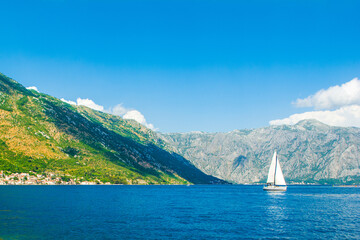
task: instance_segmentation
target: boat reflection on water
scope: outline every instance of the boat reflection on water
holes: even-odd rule
[[[267,204],[264,208],[265,212],[265,218],[266,224],[265,228],[270,231],[276,233],[277,236],[280,236],[288,231],[289,227],[289,210],[286,204],[287,199],[287,195],[285,191],[266,191],[267,200]]]

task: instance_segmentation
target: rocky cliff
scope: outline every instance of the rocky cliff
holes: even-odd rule
[[[270,126],[264,128],[245,130],[237,130],[226,133],[175,133],[163,135],[167,142],[176,148],[178,153],[188,159],[196,166],[208,174],[236,183],[256,183],[265,182],[273,152],[277,150],[280,162],[287,182],[292,183],[326,183],[330,184],[337,183],[360,183],[360,129],[329,126],[315,120],[304,120],[295,125]]]

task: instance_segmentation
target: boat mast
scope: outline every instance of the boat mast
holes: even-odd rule
[[[276,177],[276,172],[278,159],[277,158],[277,153],[276,155],[276,159],[275,166],[274,179],[274,186],[276,185],[276,181],[275,183]],[[275,152],[276,154],[276,151]]]

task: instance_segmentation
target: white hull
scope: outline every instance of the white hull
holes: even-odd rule
[[[285,191],[287,190],[287,186],[278,186],[271,185],[267,186],[264,186],[263,189],[265,191]]]

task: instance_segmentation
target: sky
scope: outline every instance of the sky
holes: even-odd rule
[[[0,71],[27,87],[35,87],[41,92],[46,93],[73,104],[84,105],[130,119],[134,119],[148,127],[161,132],[183,132],[196,131],[219,132],[237,129],[264,127],[275,124],[294,124],[301,119],[314,118],[331,125],[360,127],[360,80],[360,34],[359,1],[347,1],[273,0],[238,1],[216,0],[147,1],[127,0],[120,1],[70,0],[41,0],[23,1],[0,1],[2,12],[0,19]]]

